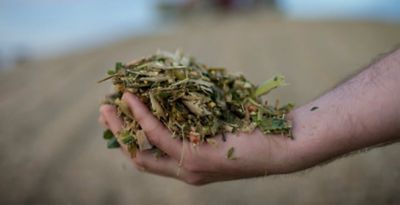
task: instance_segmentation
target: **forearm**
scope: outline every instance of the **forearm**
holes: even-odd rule
[[[400,123],[400,50],[397,50],[376,62],[348,81],[315,100],[293,111],[291,115],[294,124],[293,133],[295,138],[291,145],[291,149],[292,157],[297,158],[291,167],[295,169],[302,169],[353,151],[364,148],[393,141],[399,139]]]

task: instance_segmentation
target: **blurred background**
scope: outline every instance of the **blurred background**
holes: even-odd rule
[[[378,55],[394,49],[400,43],[400,3],[395,0],[159,0],[116,1],[95,0],[0,0],[0,9],[0,204],[356,204],[400,204],[400,182],[399,143],[338,160],[327,165],[296,174],[219,183],[201,187],[193,187],[174,180],[137,172],[130,163],[119,151],[107,149],[101,137],[102,129],[97,123],[98,107],[104,95],[111,91],[110,83],[96,84],[117,61],[125,62],[151,54],[158,49],[173,51],[178,48],[207,64],[226,67],[233,72],[242,72],[253,82],[258,83],[277,73],[284,74],[291,85],[271,94],[270,98],[279,98],[285,102],[294,102],[299,106],[315,98],[367,65]]]

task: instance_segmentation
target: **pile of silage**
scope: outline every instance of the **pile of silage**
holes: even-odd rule
[[[108,142],[108,148],[118,147],[120,142],[126,144],[133,157],[137,150],[156,149],[148,141],[145,133],[137,122],[127,106],[121,99],[124,92],[130,92],[137,96],[171,132],[171,137],[188,141],[194,144],[205,143],[212,143],[215,136],[219,135],[224,138],[224,133],[251,132],[257,128],[266,134],[280,134],[290,136],[291,123],[285,117],[292,107],[291,103],[280,108],[278,103],[272,104],[261,101],[261,97],[276,88],[285,84],[283,76],[275,76],[258,86],[251,83],[242,75],[228,74],[224,68],[209,67],[199,63],[193,58],[188,57],[179,52],[171,53],[159,51],[155,54],[127,64],[117,63],[115,69],[108,71],[108,77],[100,82],[111,79],[117,91],[106,97],[104,103],[116,106],[119,116],[124,120],[124,128],[115,136],[107,129],[103,136]]]

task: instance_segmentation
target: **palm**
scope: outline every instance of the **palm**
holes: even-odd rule
[[[135,117],[145,132],[150,142],[168,155],[157,159],[150,151],[138,152],[133,161],[139,170],[145,170],[151,173],[180,179],[188,183],[198,185],[218,181],[228,180],[240,178],[260,176],[270,173],[278,173],[285,172],[285,163],[281,160],[287,160],[288,147],[290,142],[289,138],[278,136],[266,136],[257,130],[252,133],[228,134],[223,138],[219,136],[214,137],[213,143],[209,143],[194,145],[186,141],[182,142],[172,138],[170,133],[149,111],[146,106],[130,93],[126,93],[123,98],[128,104]],[[117,117],[115,108],[105,104],[101,109],[101,121],[116,134],[122,127],[122,121]],[[126,153],[126,147],[123,147]]]

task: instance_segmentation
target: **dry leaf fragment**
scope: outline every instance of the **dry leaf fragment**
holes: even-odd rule
[[[227,159],[232,160],[236,160],[237,158],[232,155],[234,155],[234,151],[235,151],[234,147],[230,147],[227,152],[227,156],[226,154]]]
[[[129,107],[126,102],[123,101],[117,98],[114,102],[117,106],[118,107],[120,112],[121,112],[125,115],[131,119],[135,119],[134,118],[129,108]]]
[[[165,114],[163,109],[159,102],[155,99],[154,95],[151,91],[151,93],[149,93],[150,100],[152,108],[153,111],[156,116],[160,118],[161,117],[165,117]]]
[[[148,140],[146,135],[145,134],[143,130],[138,130],[137,132],[136,130],[136,135],[137,143],[139,147],[139,149],[140,151],[147,150],[152,148],[152,146]]]

